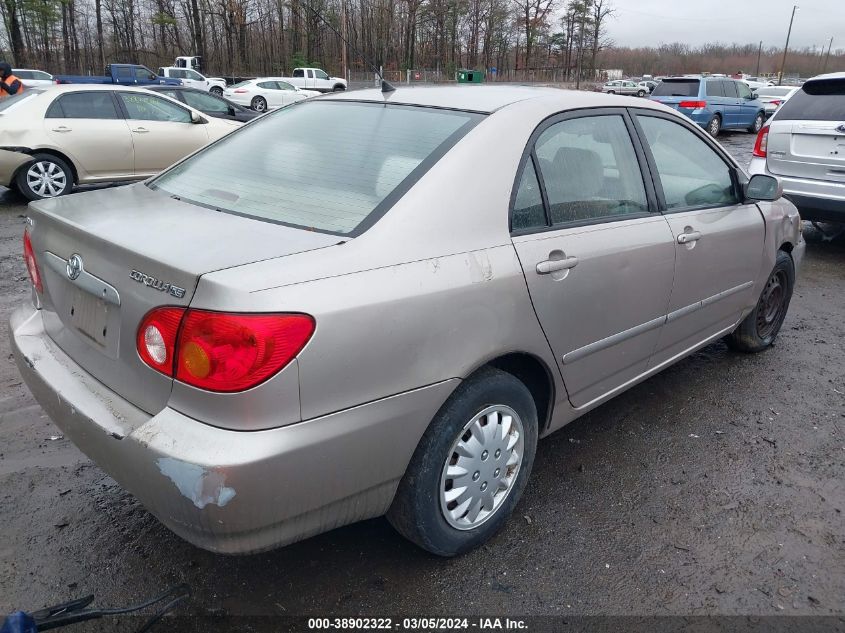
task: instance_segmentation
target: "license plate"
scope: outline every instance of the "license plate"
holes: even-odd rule
[[[70,311],[71,323],[79,332],[100,346],[105,347],[106,343],[109,311],[109,305],[95,296],[75,288],[73,295]]]

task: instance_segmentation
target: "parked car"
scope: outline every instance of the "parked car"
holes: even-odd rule
[[[39,403],[69,438],[176,533],[200,547],[229,554],[267,549],[383,513],[401,533],[428,551],[447,556],[462,553],[490,539],[515,509],[530,474],[538,439],[722,336],[736,349],[755,353],[770,346],[783,322],[804,248],[797,209],[779,196],[777,179],[761,174],[749,180],[739,163],[685,117],[661,105],[638,99],[514,86],[470,90],[436,87],[343,93],[300,102],[259,119],[147,182],[31,204],[23,245],[34,297],[11,316],[12,349],[20,371]],[[469,187],[483,169],[485,187]]]
[[[281,78],[285,81],[301,89],[314,90],[322,93],[343,91],[347,89],[347,82],[344,78],[331,77],[324,70],[317,68],[295,68],[291,77]]]
[[[212,78],[206,77],[197,71],[188,68],[168,67],[160,67],[157,74],[161,77],[166,77],[181,80],[182,85],[216,94],[221,96],[226,86],[226,81],[222,78]]]
[[[808,80],[781,105],[757,137],[750,166],[750,173],[775,175],[782,181],[785,195],[799,208],[803,219],[815,222],[845,223],[845,72],[817,76]]]
[[[56,83],[52,75],[41,70],[29,69],[14,69],[12,72],[17,78],[21,80],[25,87],[48,86]]]
[[[715,139],[722,129],[743,129],[756,134],[762,127],[765,120],[764,105],[754,97],[747,85],[741,81],[723,77],[678,77],[664,79],[651,93],[650,99],[666,105],[677,110],[707,130]]]
[[[60,196],[71,192],[75,185],[102,182],[139,180],[153,175],[201,147],[225,135],[240,125],[236,122],[204,117],[199,111],[143,89],[89,85],[68,85],[49,88],[33,88],[0,101],[0,185],[16,188],[30,200]]]
[[[103,76],[69,75],[58,75],[54,77],[57,84],[114,84],[130,86],[142,86],[158,84],[169,85],[182,85],[182,80],[160,77],[146,66],[131,64],[108,64]]]
[[[260,113],[286,105],[314,96],[322,94],[316,91],[304,90],[296,87],[281,78],[264,77],[241,82],[227,88],[223,93],[224,97],[238,104],[249,107]]]
[[[652,80],[644,80],[637,83],[638,88],[644,88],[649,95],[658,84],[659,82]]]
[[[171,86],[150,86],[148,89],[175,99],[207,115],[218,118],[242,122],[248,122],[261,114],[249,108],[244,107],[216,94],[192,88]]]
[[[757,89],[754,93],[756,98],[763,104],[766,117],[770,117],[780,105],[788,99],[797,89],[793,87],[779,86],[771,86]]]
[[[641,86],[632,81],[626,80],[616,80],[605,83],[602,88],[602,92],[609,94],[634,95],[641,97],[645,96],[648,91],[645,86]]]

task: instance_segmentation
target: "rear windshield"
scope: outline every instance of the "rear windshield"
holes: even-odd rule
[[[778,110],[776,116],[777,120],[802,120],[841,121],[845,120],[845,79],[834,79],[809,82],[791,96]]]
[[[666,79],[656,86],[650,96],[698,96],[699,92],[699,87],[700,81],[696,79]]]
[[[254,80],[247,80],[236,83],[230,86],[232,89],[241,87],[250,84]]]
[[[8,97],[4,99],[0,100],[0,112],[10,111],[15,107],[43,93],[43,90],[31,89],[26,89],[16,94]]]
[[[374,222],[404,193],[404,185],[413,183],[482,117],[477,114],[439,109],[372,103],[316,101],[300,103],[264,117],[201,152],[152,181],[151,186],[181,199],[223,211],[288,225],[342,235],[357,234]]]

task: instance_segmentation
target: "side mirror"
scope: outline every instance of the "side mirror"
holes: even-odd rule
[[[783,187],[780,181],[775,177],[763,174],[757,174],[752,176],[745,186],[745,197],[747,200],[766,201],[774,201],[782,197],[783,193]]]
[[[207,123],[207,121],[197,113],[192,111],[191,114],[191,122],[194,124],[202,124]]]

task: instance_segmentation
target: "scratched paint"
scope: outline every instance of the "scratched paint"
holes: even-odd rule
[[[204,468],[198,465],[186,462],[170,457],[160,457],[156,463],[161,473],[170,479],[180,492],[194,504],[197,508],[202,509],[211,504],[223,507],[237,494],[233,488],[225,486],[225,474],[219,471]]]

